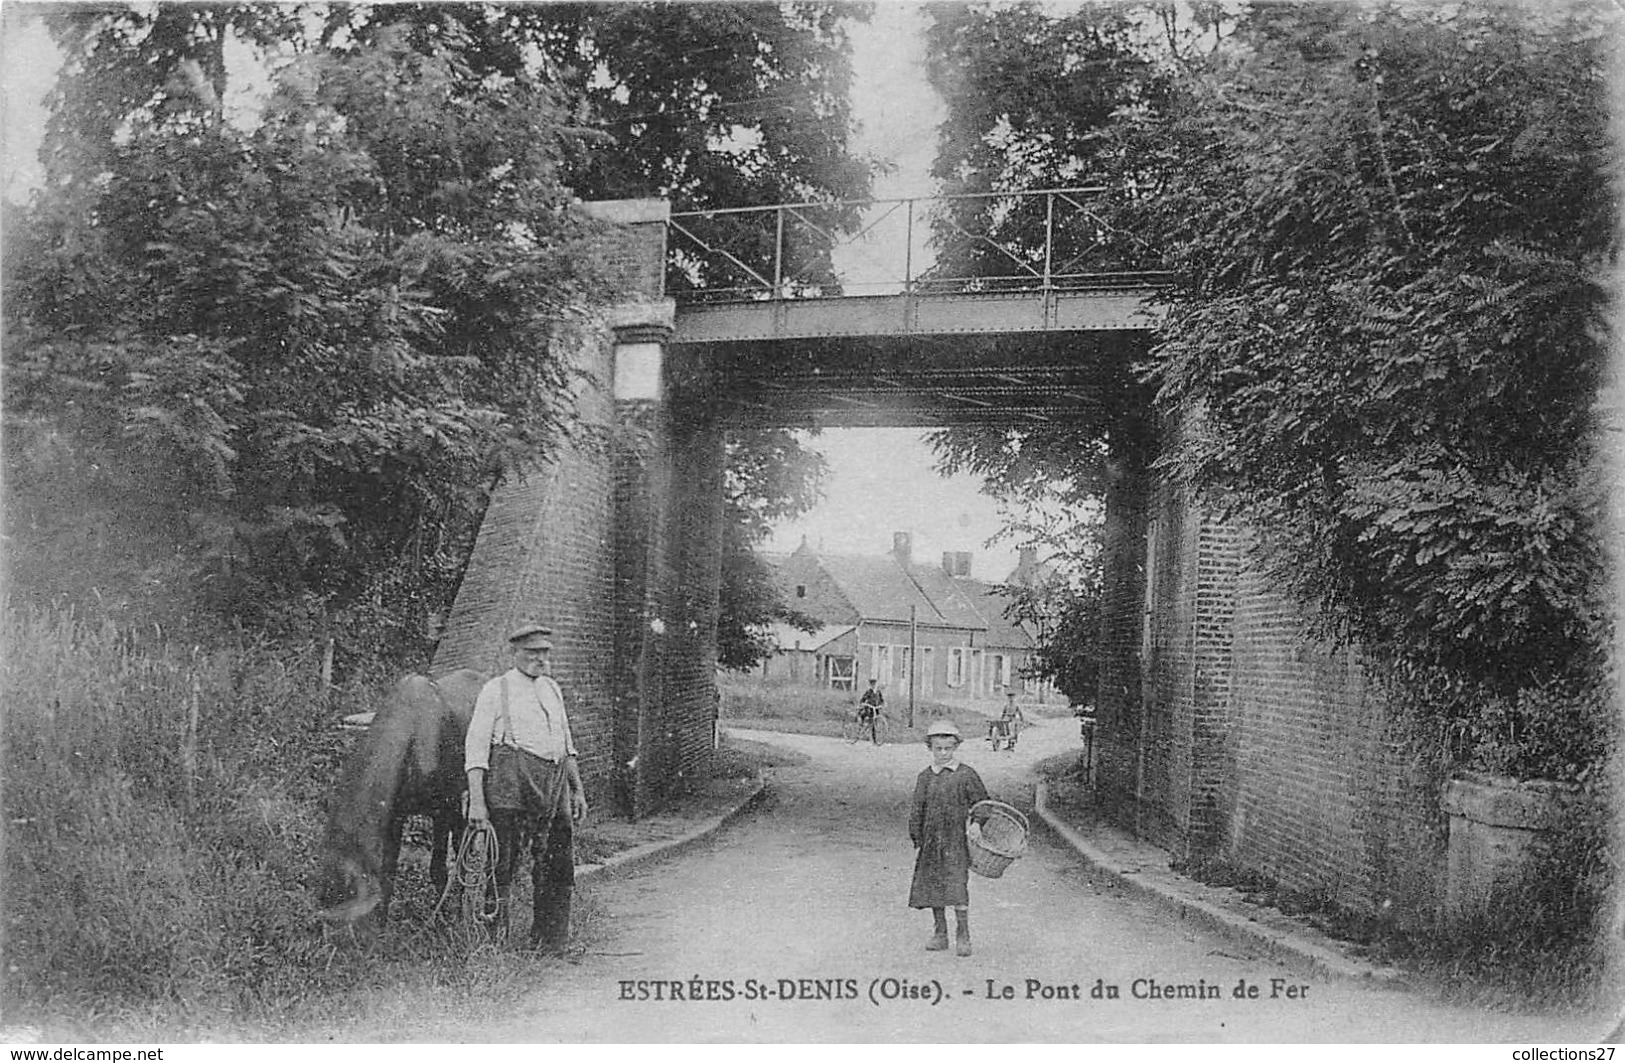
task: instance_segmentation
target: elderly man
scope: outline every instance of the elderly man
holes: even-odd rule
[[[573,823],[585,817],[587,807],[560,685],[549,675],[550,628],[529,620],[519,625],[509,636],[516,666],[486,683],[479,694],[465,742],[465,765],[469,786],[469,821],[476,826],[488,820],[496,829],[500,852],[496,873],[503,920],[508,917],[512,884],[525,833],[531,838],[533,896],[532,947],[557,953],[567,945],[574,878]]]

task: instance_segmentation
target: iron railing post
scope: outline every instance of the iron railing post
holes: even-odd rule
[[[772,296],[776,298],[784,298],[783,285],[783,264],[785,207],[781,206],[775,211],[776,217],[776,229],[774,259],[774,279]]]
[[[1046,196],[1046,219],[1043,286],[1046,290],[1052,287],[1052,280],[1051,276],[1053,245],[1054,199],[1056,193],[1050,191]]]
[[[905,262],[905,293],[912,294],[913,289],[912,268],[912,216],[914,199],[910,198],[905,201],[906,209]]]

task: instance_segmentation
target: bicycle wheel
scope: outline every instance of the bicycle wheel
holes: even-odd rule
[[[875,720],[875,728],[872,737],[876,745],[886,745],[890,740],[891,724],[887,716],[882,715]]]
[[[867,735],[867,727],[863,722],[855,718],[849,718],[842,724],[841,737],[849,743],[855,743]]]

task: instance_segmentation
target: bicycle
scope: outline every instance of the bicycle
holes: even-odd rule
[[[856,712],[843,723],[841,735],[849,743],[854,744],[867,739],[878,745],[886,745],[890,738],[891,722],[883,710],[875,713],[872,720],[864,716],[861,711]]]

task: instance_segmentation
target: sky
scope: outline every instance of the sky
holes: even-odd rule
[[[996,502],[979,493],[980,481],[969,477],[942,478],[933,472],[933,457],[917,429],[838,429],[825,432],[810,443],[826,455],[832,470],[824,502],[798,521],[775,528],[766,548],[777,551],[794,550],[802,538],[833,553],[881,554],[890,548],[893,531],[912,532],[916,558],[937,559],[948,550],[973,552],[972,573],[980,578],[1001,579],[1015,565],[1015,543],[1004,542],[990,549],[985,542],[1002,527]],[[930,170],[937,128],[945,115],[942,102],[928,85],[924,69],[923,10],[918,4],[887,0],[877,4],[869,24],[853,23],[854,69],[853,111],[860,125],[857,151],[889,163],[891,170],[874,181],[874,195],[880,199],[931,195]],[[20,23],[14,5],[0,5],[0,96],[3,100],[4,196],[19,201],[41,178],[35,155],[44,124],[43,98],[50,88],[57,61],[54,47],[37,20]],[[885,283],[902,277],[901,241],[896,233],[879,227],[869,243],[841,261],[841,268],[856,283]],[[925,260],[924,227],[919,225],[912,263],[917,271]]]
[[[938,562],[943,551],[971,551],[973,577],[1001,581],[1015,565],[1017,543],[1005,541],[989,547],[986,542],[1003,527],[996,502],[980,493],[981,480],[969,477],[942,478],[933,471],[934,458],[918,429],[837,429],[810,440],[810,446],[824,453],[832,470],[825,501],[799,520],[775,527],[766,548],[780,553],[796,549],[804,535],[811,546],[829,553],[878,555],[890,550],[894,531],[911,531],[915,559]],[[870,24],[853,24],[854,112],[861,125],[857,151],[891,162],[895,170],[873,182],[875,198],[929,196],[933,190],[929,170],[935,151],[937,127],[945,117],[944,104],[928,84],[924,67],[923,12],[919,5],[893,1],[876,4]],[[898,242],[879,235],[874,243],[895,249],[889,258],[877,252],[836,261],[851,276],[879,281],[902,276],[895,252]],[[922,242],[913,251],[917,270],[925,253]]]

